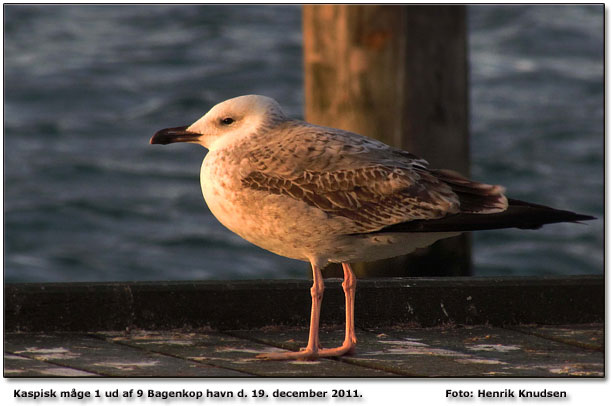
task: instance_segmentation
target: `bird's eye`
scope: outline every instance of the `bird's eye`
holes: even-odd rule
[[[220,121],[225,125],[229,125],[233,123],[234,121],[235,120],[229,117],[225,118]]]

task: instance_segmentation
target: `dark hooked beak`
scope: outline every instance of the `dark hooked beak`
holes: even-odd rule
[[[164,145],[177,142],[188,142],[197,141],[201,135],[197,133],[187,131],[188,126],[183,126],[181,127],[167,128],[156,132],[150,140],[150,144],[160,144]]]

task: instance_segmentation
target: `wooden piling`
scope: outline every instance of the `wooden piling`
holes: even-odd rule
[[[428,160],[433,168],[449,168],[469,176],[467,32],[465,6],[305,5],[303,11],[305,90],[305,117],[307,121],[360,133],[412,152]],[[366,264],[358,264],[354,267],[359,276],[469,275],[470,271],[470,241],[467,234],[456,238],[440,241],[428,248],[407,256]]]

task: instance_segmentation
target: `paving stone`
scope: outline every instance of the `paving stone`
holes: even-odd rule
[[[63,367],[50,363],[9,353],[4,353],[4,376],[9,378],[16,377],[48,377],[52,376],[59,377],[72,377],[97,376],[97,374],[72,368]]]
[[[281,350],[277,347],[265,345],[249,339],[249,331],[244,332],[247,339],[220,333],[211,332],[203,333],[157,332],[141,331],[127,335],[119,335],[105,334],[107,340],[181,358],[259,376],[282,377],[353,377],[394,376],[391,373],[377,369],[372,369],[328,359],[322,359],[314,361],[269,361],[257,359],[256,355],[265,352],[276,352]]]
[[[446,326],[431,328],[421,328],[411,324],[390,327],[358,330],[358,346],[355,354],[313,361],[267,361],[254,358],[258,353],[290,350],[295,351],[307,345],[308,332],[306,328],[274,326],[260,329],[224,331],[151,331],[35,334],[5,333],[5,376],[88,376],[92,375],[115,376],[213,376],[230,377],[253,376],[282,377],[577,377],[604,377],[603,324],[556,326],[513,326],[506,328],[487,326]],[[320,334],[322,347],[328,348],[340,345],[344,337],[343,327],[323,325]]]
[[[216,367],[196,362],[154,353],[119,344],[113,343],[84,334],[64,334],[60,333],[46,334],[30,334],[10,333],[5,335],[5,352],[14,355],[52,364],[59,368],[67,368],[107,376],[126,376],[143,377],[158,376],[162,377],[173,376],[209,376],[224,377],[249,376],[240,372]],[[35,369],[31,376],[40,375],[40,369]],[[25,372],[20,376],[26,376]]]
[[[427,328],[399,327],[358,331],[358,346],[355,354],[338,358],[343,362],[386,371],[407,376],[448,377],[499,376],[512,377],[604,376],[604,355],[596,351],[578,348],[562,343],[524,334],[516,331],[486,326],[457,328],[449,326],[441,328]],[[289,350],[295,350],[306,344],[307,329],[285,328],[273,332],[265,330],[247,331],[234,331],[230,333]],[[324,328],[320,334],[323,347],[338,346],[342,341],[344,331],[340,328]]]
[[[601,324],[581,324],[579,325],[545,326],[539,325],[523,325],[509,327],[515,330],[556,341],[588,349],[604,352],[604,326]]]
[[[355,354],[336,358],[341,362],[384,371],[404,376],[477,376],[481,374],[479,369],[471,365],[467,365],[461,368],[447,357],[437,357],[431,352],[411,352],[405,351],[401,354],[398,353],[395,341],[383,340],[375,333],[364,331],[358,331],[358,346]],[[268,331],[232,331],[231,334],[236,334],[243,337],[247,336],[270,345],[275,345],[285,349],[294,351],[305,346],[309,330],[300,328],[290,328],[272,332]],[[344,337],[344,330],[340,328],[324,328],[320,333],[320,341],[324,348],[339,346],[342,342]]]
[[[386,329],[378,329],[377,332],[386,336],[398,345],[395,351],[400,355],[404,351],[410,353],[415,351],[415,345],[423,351],[439,356],[449,356],[458,364],[469,364],[480,369],[485,376],[545,377],[576,376],[588,376],[599,377],[604,376],[604,354],[598,351],[578,347],[536,336],[526,334],[510,329],[487,326],[465,326],[458,328],[453,327],[421,328],[406,328],[398,327]]]

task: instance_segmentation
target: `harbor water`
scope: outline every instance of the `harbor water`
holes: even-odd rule
[[[226,230],[208,211],[199,188],[199,167],[207,150],[194,145],[150,146],[149,137],[160,128],[191,124],[217,102],[242,94],[263,94],[277,99],[291,117],[303,117],[303,94],[301,11],[299,6],[91,5],[4,5],[4,274],[6,282],[299,278],[308,278],[308,265],[263,251]],[[583,224],[556,224],[537,231],[501,230],[473,233],[474,275],[546,275],[603,274],[604,185],[604,65],[603,6],[469,6],[471,178],[505,186],[512,197],[597,216],[598,220]]]

